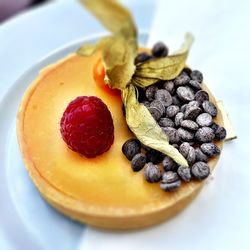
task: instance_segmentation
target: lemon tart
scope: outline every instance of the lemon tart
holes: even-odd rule
[[[17,117],[17,129],[18,139],[24,162],[31,178],[42,195],[54,208],[73,219],[98,227],[123,229],[143,227],[158,223],[176,214],[189,204],[201,189],[204,183],[197,181],[185,183],[175,192],[163,192],[157,183],[148,183],[143,177],[143,172],[133,172],[130,167],[130,163],[122,153],[121,149],[124,142],[133,136],[127,126],[126,121],[121,111],[122,102],[119,95],[110,93],[97,84],[95,69],[101,53],[96,53],[89,57],[83,57],[76,54],[72,54],[58,62],[43,69],[24,95]],[[79,95],[90,96],[97,96],[106,104],[112,115],[114,126],[114,143],[108,151],[95,158],[85,158],[70,150],[64,142],[60,133],[60,119],[69,102]],[[215,167],[219,157],[209,159],[208,164],[211,170]],[[223,127],[223,120],[219,108],[215,122]],[[209,93],[211,102],[216,103],[215,98],[203,83],[203,88]],[[223,142],[216,142],[218,147],[222,148]]]

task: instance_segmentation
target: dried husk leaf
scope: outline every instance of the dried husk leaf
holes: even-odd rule
[[[133,48],[120,36],[110,36],[99,40],[97,44],[86,44],[82,46],[82,47],[78,49],[77,54],[84,56],[90,56],[94,54],[97,50],[102,49],[102,55],[106,73],[105,82],[112,88],[124,89],[130,81],[135,70],[134,62],[134,55]]]
[[[175,53],[175,54],[162,58],[158,58],[152,59],[143,63],[139,64],[136,69],[135,76],[145,78],[156,78],[160,80],[171,80],[177,77],[185,66],[185,65],[189,50],[192,44],[193,40],[193,36],[189,33],[187,33],[185,37],[185,41],[180,50]]]
[[[80,0],[102,23],[107,28],[114,34],[106,39],[94,45],[86,45],[78,50],[78,54],[83,55],[92,55],[97,49],[102,48],[103,56],[106,72],[105,81],[113,88],[117,88],[122,90],[122,95],[126,110],[126,121],[131,130],[142,143],[171,157],[179,164],[185,166],[189,166],[184,157],[173,146],[169,144],[168,137],[156,122],[146,107],[138,102],[136,96],[136,86],[145,87],[153,84],[159,80],[163,80],[172,79],[176,77],[184,67],[185,63],[192,40],[190,35],[187,36],[186,42],[179,53],[169,57],[151,60],[135,67],[134,62],[138,50],[137,43],[137,32],[132,18],[128,10],[123,7],[113,0]]]
[[[113,0],[80,0],[102,23],[104,26],[114,33],[114,35],[104,42],[100,44],[103,50],[103,60],[105,67],[106,72],[105,81],[111,88],[124,89],[131,80],[135,70],[134,60],[137,54],[137,34],[135,25],[131,15],[128,10]],[[95,51],[97,47],[90,46],[81,48],[78,52],[82,55],[85,54],[90,54]]]
[[[126,120],[128,125],[131,130],[135,135],[143,144],[161,152],[167,155],[179,164],[183,166],[188,166],[186,159],[180,154],[178,150],[171,145],[169,143],[168,137],[154,119],[146,107],[138,102],[136,96],[136,90],[134,85],[130,84],[126,89],[122,91],[123,102],[125,106],[126,112]]]

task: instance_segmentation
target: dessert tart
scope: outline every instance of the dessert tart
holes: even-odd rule
[[[96,45],[85,45],[76,52],[42,70],[24,94],[17,117],[17,132],[20,148],[25,165],[34,183],[46,201],[59,211],[73,219],[94,226],[106,228],[124,229],[144,227],[158,223],[178,213],[192,201],[204,185],[203,181],[216,166],[226,133],[224,128],[221,110],[217,107],[215,98],[204,83],[202,75],[199,71],[190,69],[184,66],[191,40],[176,54],[169,56],[167,47],[161,43],[157,43],[152,50],[145,49],[135,50],[135,35],[133,23],[128,11],[113,1],[100,1],[99,8],[103,8],[103,13],[98,12],[89,1],[82,1],[115,35],[105,38]],[[114,19],[118,18],[118,28],[109,22],[110,16]],[[114,16],[117,12],[122,13],[119,17]],[[160,62],[159,68],[155,62]],[[163,67],[164,71],[158,72]]]

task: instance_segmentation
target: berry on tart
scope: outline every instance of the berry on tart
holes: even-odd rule
[[[76,152],[85,157],[92,158],[102,154],[108,150],[113,143],[114,139],[114,127],[112,117],[110,112],[107,107],[102,101],[102,100],[94,96],[81,96],[69,103],[69,104],[64,112],[60,122],[60,129],[62,137],[70,149]]]

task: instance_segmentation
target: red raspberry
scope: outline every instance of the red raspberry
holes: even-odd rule
[[[61,129],[60,129],[63,139],[67,144],[69,148],[83,156],[90,158],[98,156],[105,152],[110,148],[113,143],[114,139],[114,127],[112,117],[110,112],[105,104],[99,98],[92,96],[81,96],[72,101],[71,101],[64,112],[60,122]]]

